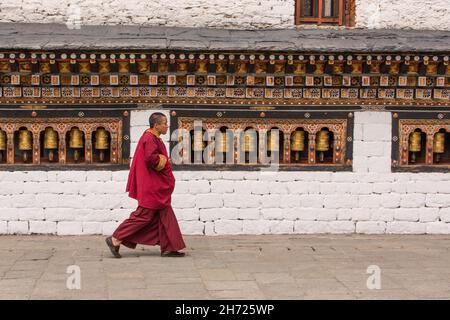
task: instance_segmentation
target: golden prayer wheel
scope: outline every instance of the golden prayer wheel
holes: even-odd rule
[[[440,154],[444,153],[445,149],[445,133],[441,132],[435,134],[433,144],[433,151],[436,155],[436,162],[439,162],[440,160]]]
[[[3,153],[6,149],[6,132],[1,130],[0,131],[0,163],[3,162]]]
[[[0,151],[2,150],[6,150],[6,132],[1,130],[0,131]]]
[[[49,151],[49,160],[51,163],[54,159],[54,154],[53,150],[58,149],[58,135],[56,131],[52,128],[46,128],[44,134],[44,149],[50,150]]]
[[[244,139],[243,148],[244,152],[252,152],[256,151],[256,132],[250,131],[249,130],[244,133],[244,136],[243,141]]]
[[[270,130],[268,133],[267,138],[267,150],[272,152],[275,151],[279,151],[279,138],[280,132],[278,133],[278,137],[276,136],[275,131]]]
[[[98,150],[105,150],[109,149],[109,145],[108,132],[107,133],[106,129],[100,128],[96,130],[95,137],[95,148]]]
[[[46,128],[44,134],[44,148],[47,149],[57,149],[58,147],[58,143],[57,138],[58,140],[58,135],[56,131],[52,128]]]
[[[291,152],[295,152],[295,161],[298,161],[300,157],[300,152],[305,150],[304,139],[305,135],[305,131],[294,131],[291,136]]]
[[[78,162],[80,155],[80,150],[78,149],[82,149],[84,146],[83,139],[83,135],[82,131],[78,128],[72,128],[70,132],[69,147],[73,149],[74,149],[74,158],[75,162]]]
[[[20,130],[19,131],[19,144],[18,148],[22,151],[23,161],[25,164],[28,160],[28,151],[32,150],[32,132],[26,129],[22,129]]]
[[[319,157],[319,161],[322,162],[324,161],[324,152],[325,152],[329,150],[329,131],[323,130],[322,130],[318,132],[316,138],[316,151],[319,151],[320,153]]]
[[[219,136],[218,134],[219,139],[216,140],[216,152],[220,152],[224,153],[225,152],[229,152],[229,146],[227,142],[227,136],[226,132],[220,132]]]
[[[194,157],[194,162],[197,163],[202,163],[203,153],[203,151],[206,146],[206,141],[203,140],[204,132],[204,130],[200,130],[196,129],[196,130],[191,131],[191,147]]]
[[[109,141],[108,132],[103,128],[98,128],[95,134],[95,149],[100,150],[100,162],[103,162],[105,158],[105,150],[109,150]]]
[[[26,129],[23,129],[19,131],[19,150],[25,151],[32,150],[32,132]]]
[[[421,150],[421,132],[417,132],[416,130],[416,132],[412,132],[409,139],[409,152],[411,152],[411,162],[414,163],[415,163],[416,159],[416,152],[420,152]]]
[[[199,130],[194,130],[194,134],[192,136],[192,149],[194,152],[199,151],[203,151],[206,145],[206,143],[203,139],[204,132]]]

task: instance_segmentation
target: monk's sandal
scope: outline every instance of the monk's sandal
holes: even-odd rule
[[[112,237],[110,236],[105,239],[105,241],[111,252],[114,256],[116,258],[121,258],[121,254],[120,256],[119,251],[120,246],[114,246],[112,241]]]

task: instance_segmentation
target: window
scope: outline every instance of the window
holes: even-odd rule
[[[109,110],[107,118],[102,111],[89,109],[65,110],[61,108],[46,110],[47,107],[33,111],[25,110],[4,110],[0,119],[0,170],[14,167],[14,170],[27,169],[31,167],[39,167],[47,169],[63,167],[77,169],[87,167],[104,167],[121,169],[128,167],[130,149],[129,134],[129,111]]]
[[[450,121],[446,112],[393,112],[392,164],[394,171],[411,171],[415,172],[426,171],[441,171],[448,172],[450,165]]]
[[[343,25],[350,26],[354,26],[354,0],[297,0],[296,5],[296,24],[318,24],[316,25],[329,24],[343,26]]]
[[[174,109],[171,113],[171,153],[174,169],[187,170],[207,169],[229,170],[247,168],[259,168],[277,164],[279,170],[307,170],[312,168],[320,170],[351,170],[352,156],[352,146],[353,114],[349,112],[320,112],[310,111],[306,112],[282,110],[269,110],[261,112],[253,109],[238,109],[218,110],[186,110]]]

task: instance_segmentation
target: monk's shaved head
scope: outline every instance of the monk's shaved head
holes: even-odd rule
[[[154,112],[149,118],[149,122],[150,128],[155,128],[153,127],[157,124],[160,124],[165,117],[167,117],[162,113],[158,112]]]

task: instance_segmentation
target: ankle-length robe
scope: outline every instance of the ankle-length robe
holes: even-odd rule
[[[160,245],[162,252],[182,250],[185,246],[177,220],[171,205],[171,195],[175,186],[175,179],[166,148],[162,140],[147,129],[143,134],[138,143],[131,166],[126,189],[130,197],[138,200],[138,207],[129,217],[120,224],[113,234],[115,238],[122,241],[122,244],[130,248],[135,248],[137,244],[154,245]]]

